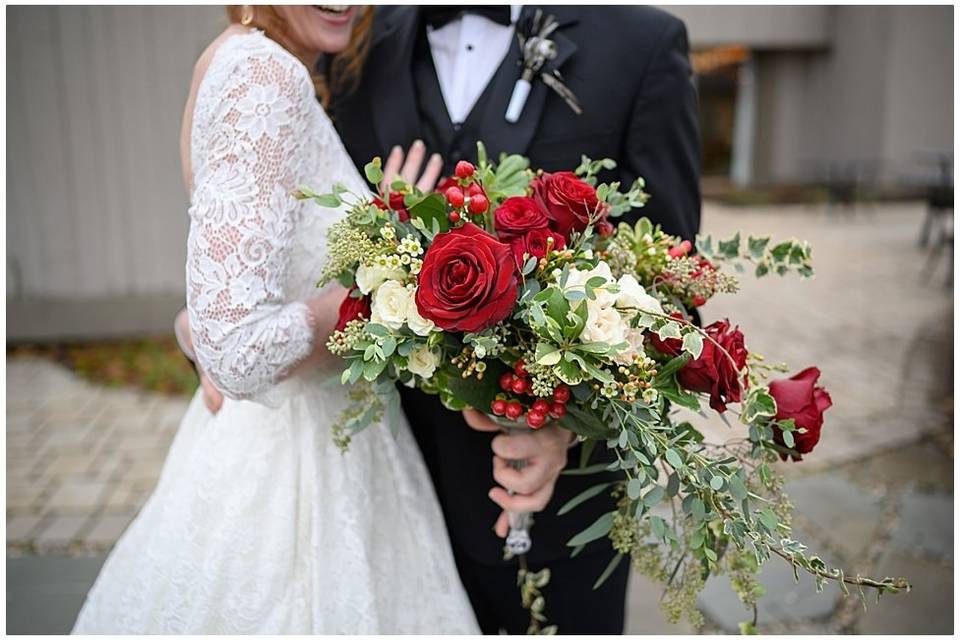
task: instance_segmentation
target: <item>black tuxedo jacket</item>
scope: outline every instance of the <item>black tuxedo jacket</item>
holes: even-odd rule
[[[519,121],[512,125],[503,118],[515,82],[519,75],[520,50],[516,40],[466,123],[472,125],[467,139],[445,140],[446,148],[429,148],[438,136],[427,124],[451,127],[432,67],[418,6],[378,7],[371,48],[360,85],[348,95],[333,95],[331,114],[347,149],[358,167],[400,144],[405,150],[418,137],[428,142],[428,151],[444,152],[447,176],[458,159],[475,160],[476,139],[483,140],[492,159],[504,152],[527,155],[532,166],[549,171],[571,170],[580,164],[581,153],[596,159],[610,157],[619,165],[600,179],[619,179],[624,185],[643,175],[651,198],[646,208],[628,215],[629,220],[645,214],[667,231],[692,240],[700,227],[699,148],[696,93],[692,84],[685,27],[681,21],[663,11],[645,7],[609,6],[563,6],[541,7],[561,24],[553,36],[559,54],[549,66],[558,69],[584,109],[579,117],[545,84],[536,79]],[[455,550],[479,564],[502,563],[502,542],[491,530],[500,509],[486,497],[493,484],[491,435],[470,430],[458,413],[446,411],[435,397],[403,389],[404,408],[434,481]],[[561,517],[555,512],[568,500],[602,478],[595,476],[560,476],[552,502],[536,518],[530,562],[537,564],[567,555],[566,541],[614,506],[604,495],[594,498]],[[578,446],[570,451],[570,467],[578,466],[580,450]],[[593,543],[583,553],[604,549],[603,543]],[[423,75],[426,68],[433,73],[432,80]],[[523,7],[524,17],[536,7]]]

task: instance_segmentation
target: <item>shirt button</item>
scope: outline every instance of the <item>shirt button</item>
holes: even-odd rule
[[[475,47],[471,44],[467,44],[469,45],[466,45],[466,49],[468,52],[472,52],[474,48]]]
[[[460,123],[455,123],[454,122],[453,127],[455,131],[460,131],[462,127],[462,124]]]

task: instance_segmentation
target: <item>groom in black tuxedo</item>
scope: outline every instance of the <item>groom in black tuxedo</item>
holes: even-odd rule
[[[358,167],[397,145],[406,150],[417,139],[443,158],[445,176],[461,158],[476,162],[476,141],[483,141],[492,160],[502,152],[528,155],[533,166],[549,171],[574,169],[582,156],[615,159],[618,168],[599,177],[628,185],[638,176],[644,176],[651,199],[644,209],[626,217],[648,216],[668,232],[693,240],[700,224],[698,106],[691,78],[686,31],[682,21],[654,8],[621,6],[539,7],[560,24],[552,36],[558,54],[545,68],[558,70],[583,109],[579,115],[537,78],[517,123],[509,123],[504,114],[520,72],[521,53],[514,29],[524,29],[537,7],[493,7],[377,7],[370,51],[359,87],[347,95],[333,95],[332,116],[347,149]],[[432,476],[445,516],[460,574],[484,633],[525,633],[529,617],[521,606],[516,580],[516,564],[503,562],[503,542],[492,528],[503,507],[515,506],[522,496],[508,497],[502,488],[491,492],[491,448],[505,458],[512,442],[483,430],[491,426],[474,414],[469,429],[462,415],[445,410],[436,397],[403,388],[403,405]],[[529,476],[494,474],[500,484],[541,499],[528,560],[533,570],[549,565],[553,578],[544,590],[547,619],[563,633],[622,633],[629,562],[622,562],[600,590],[591,588],[614,554],[607,539],[593,542],[572,560],[566,541],[614,507],[614,500],[601,494],[561,517],[556,514],[561,505],[603,477],[556,475],[563,465],[579,466],[580,447],[555,446],[558,438],[569,438],[555,426],[537,430],[525,449],[535,463]],[[605,459],[600,451],[592,462]]]

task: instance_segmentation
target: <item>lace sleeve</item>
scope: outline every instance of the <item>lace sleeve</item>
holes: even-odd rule
[[[232,398],[257,399],[312,351],[314,338],[312,313],[305,303],[287,300],[284,290],[299,203],[291,195],[299,178],[297,167],[313,96],[312,86],[304,69],[294,60],[269,51],[239,52],[220,85],[206,96],[199,94],[197,113],[203,112],[200,99],[216,101],[193,129],[194,189],[191,204],[187,264],[188,307],[198,361],[217,386]]]

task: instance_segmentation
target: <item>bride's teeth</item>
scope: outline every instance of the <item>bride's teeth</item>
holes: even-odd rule
[[[325,12],[334,14],[339,15],[344,13],[350,8],[349,5],[321,5],[316,7]]]

